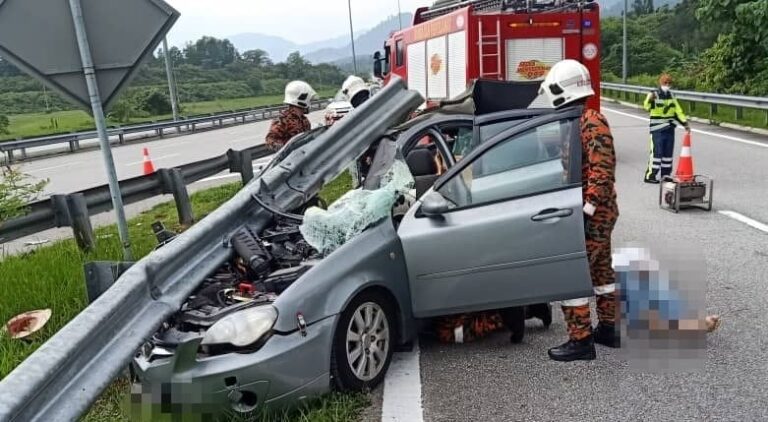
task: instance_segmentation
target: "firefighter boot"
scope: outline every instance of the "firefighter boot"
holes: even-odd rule
[[[551,359],[557,361],[568,362],[578,360],[592,360],[596,359],[596,350],[595,350],[593,337],[591,335],[581,340],[571,340],[557,347],[549,349],[548,354]]]
[[[599,322],[594,332],[594,342],[610,348],[620,348],[620,334],[616,326],[607,323]]]

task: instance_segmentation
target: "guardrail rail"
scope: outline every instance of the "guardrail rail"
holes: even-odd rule
[[[181,225],[189,226],[195,222],[186,186],[206,178],[228,170],[233,173],[240,173],[244,185],[254,177],[252,161],[273,154],[264,144],[239,151],[229,150],[224,155],[183,165],[169,169],[159,169],[151,174],[124,180],[119,183],[124,204],[135,203],[158,195],[173,194]],[[73,230],[75,239],[82,250],[89,250],[96,246],[90,216],[113,210],[109,186],[105,185],[65,195],[52,195],[47,199],[28,204],[26,214],[22,217],[0,222],[0,244],[54,228],[70,226]]]
[[[282,163],[248,184],[230,200],[169,243],[133,265],[103,294],[39,348],[0,382],[0,421],[57,421],[74,420],[84,413],[126,366],[145,340],[155,332],[159,326],[176,312],[204,279],[233,255],[227,241],[244,223],[260,231],[274,216],[259,203],[278,209],[294,209],[316,194],[325,182],[340,173],[348,166],[350,158],[363,154],[372,140],[382,138],[392,126],[401,122],[425,100],[417,92],[407,91],[401,79],[395,78],[380,92],[355,111],[325,131],[312,132],[306,137],[314,137],[287,156]]]
[[[682,91],[674,90],[673,93],[678,100],[690,101],[692,110],[695,110],[695,103],[704,103],[709,105],[710,118],[718,112],[718,105],[730,106],[735,108],[735,117],[738,121],[743,118],[743,109],[752,109],[763,110],[765,114],[765,125],[768,126],[768,98],[748,96],[711,93],[703,93],[691,91]],[[646,94],[656,88],[642,86],[603,82],[601,85],[601,90],[610,94],[617,94],[616,97],[624,96],[624,100],[638,102],[642,101]],[[633,94],[633,98],[629,97]]]
[[[111,143],[122,145],[126,143],[126,135],[141,133],[154,132],[156,137],[164,137],[166,130],[175,129],[177,133],[197,131],[198,127],[204,125],[208,128],[215,127],[217,122],[220,127],[229,121],[233,124],[268,120],[285,107],[284,105],[271,105],[252,109],[185,118],[177,121],[170,120],[158,122],[131,125],[109,129],[108,133]],[[69,144],[70,153],[80,150],[80,141],[98,138],[96,131],[79,132],[0,142],[0,152],[5,154],[7,163],[13,163],[19,159],[16,152],[20,153],[21,160],[27,158],[27,153],[29,149],[54,145]],[[331,102],[325,99],[312,103],[312,110],[320,110]]]

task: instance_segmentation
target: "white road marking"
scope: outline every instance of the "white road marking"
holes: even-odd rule
[[[762,223],[736,212],[732,211],[719,211],[720,214],[727,216],[733,219],[743,223],[749,226],[762,231],[768,234],[768,225]]]
[[[70,167],[74,165],[83,163],[83,161],[73,161],[75,162],[70,162],[66,164],[48,167],[38,169],[30,170],[24,170],[25,173],[33,174],[50,170],[58,169],[68,167]]]
[[[746,144],[766,148],[768,148],[768,143],[763,143],[744,139],[722,134],[707,131],[696,129],[692,129],[692,132],[720,138],[725,139],[732,141]],[[649,121],[649,119],[647,118],[620,111],[605,107],[602,107],[603,110],[623,116],[645,121]]]
[[[394,355],[385,380],[382,410],[382,422],[423,422],[422,398],[418,342],[415,342],[412,352],[398,353]]]
[[[181,155],[179,154],[167,154],[169,155],[165,155],[157,157],[152,157],[150,154],[150,159],[153,163],[157,161],[163,160],[169,158],[175,157]],[[142,164],[143,162],[143,158],[141,161],[137,161],[124,164],[127,167]]]
[[[194,183],[201,183],[219,180],[233,178],[239,178],[242,176],[238,173],[233,173],[231,174],[222,175],[218,176],[214,176],[199,180],[199,181]]]

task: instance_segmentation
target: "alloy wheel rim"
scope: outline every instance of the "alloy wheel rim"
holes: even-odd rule
[[[370,381],[378,376],[383,368],[389,353],[390,332],[388,322],[383,309],[377,304],[370,301],[359,306],[355,311],[347,327],[346,344],[347,362],[354,375],[362,381]]]

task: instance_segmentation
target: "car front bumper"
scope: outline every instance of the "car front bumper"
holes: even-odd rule
[[[134,358],[132,367],[138,381],[133,387],[133,406],[140,404],[144,413],[149,405],[153,412],[183,414],[218,414],[229,410],[241,413],[257,411],[267,406],[271,408],[293,405],[309,398],[328,392],[330,385],[330,356],[336,317],[329,317],[306,328],[306,337],[297,331],[288,335],[272,335],[257,352],[245,354],[231,353],[213,357],[197,358],[198,341],[179,346],[171,357],[149,360],[141,353]]]

